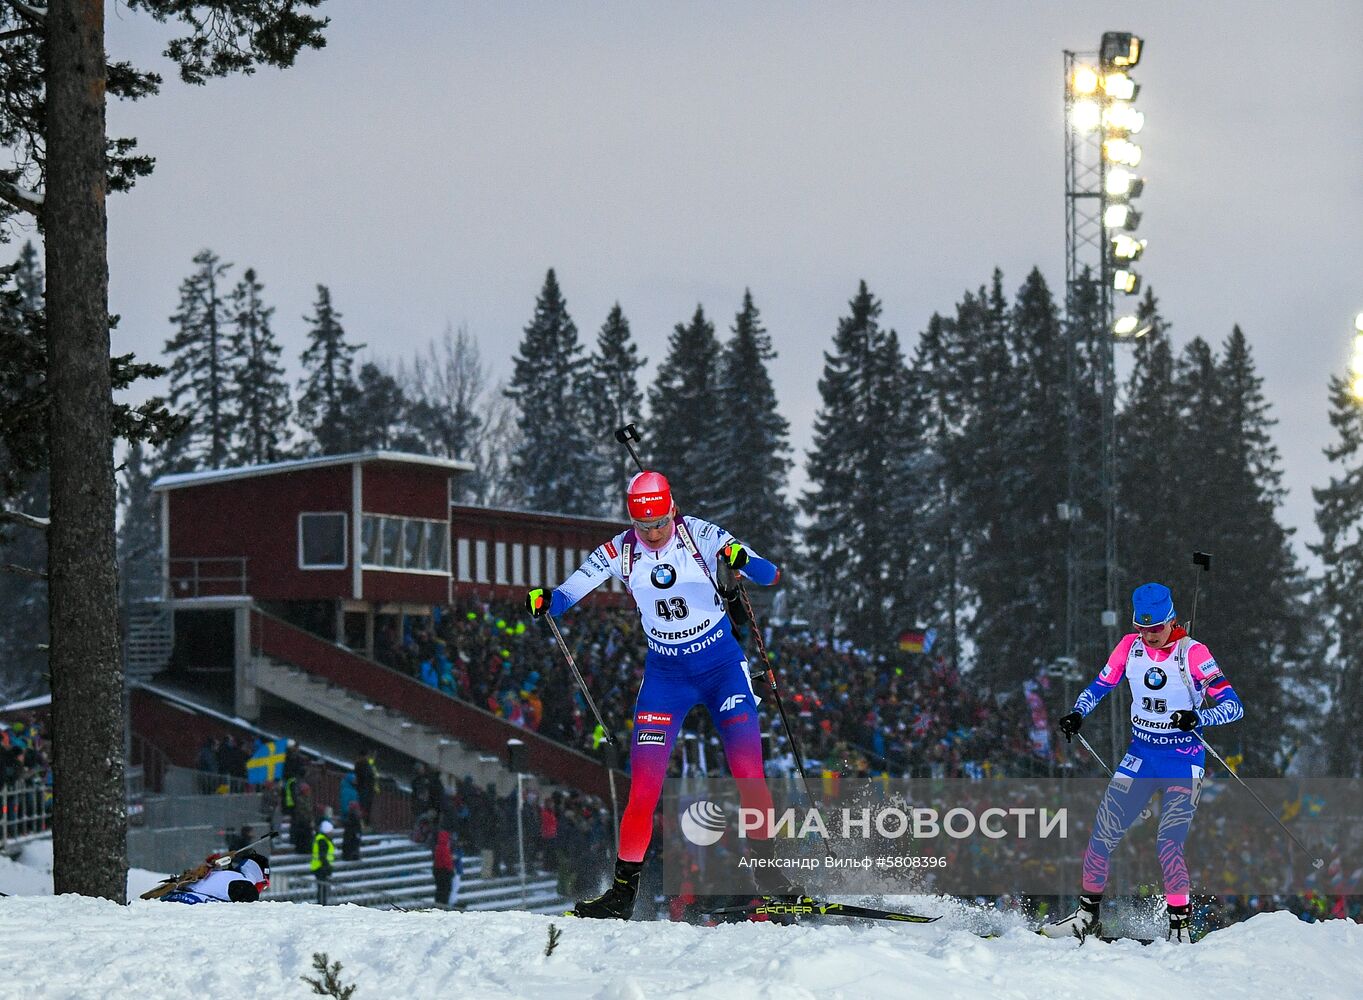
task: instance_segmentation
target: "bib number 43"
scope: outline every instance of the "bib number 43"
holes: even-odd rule
[[[657,617],[665,621],[681,620],[689,616],[689,609],[684,599],[680,597],[673,597],[669,599],[658,599],[655,604],[655,613]]]

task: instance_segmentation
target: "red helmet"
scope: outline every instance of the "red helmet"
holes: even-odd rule
[[[627,505],[630,518],[637,521],[651,521],[667,516],[672,513],[673,503],[668,481],[659,473],[645,470],[632,478],[627,491]]]

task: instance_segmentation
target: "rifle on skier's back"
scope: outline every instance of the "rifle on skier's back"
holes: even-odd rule
[[[184,871],[179,875],[166,878],[156,886],[141,894],[140,899],[156,899],[183,888],[206,877],[213,871],[221,871],[231,868],[238,857],[253,852],[256,847],[271,840],[279,835],[279,831],[271,831],[261,837],[235,850],[211,857],[198,865]]]

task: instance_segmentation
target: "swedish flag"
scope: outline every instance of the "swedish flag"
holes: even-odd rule
[[[270,741],[258,740],[253,755],[247,762],[247,783],[259,785],[282,778],[283,763],[285,758],[285,740]]]

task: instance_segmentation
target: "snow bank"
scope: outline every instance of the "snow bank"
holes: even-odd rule
[[[518,913],[403,912],[282,903],[186,905],[138,901],[125,908],[102,900],[67,896],[0,899],[0,977],[34,998],[270,998],[311,996],[299,977],[311,973],[311,953],[322,950],[343,964],[342,980],[357,985],[356,1000],[433,997],[634,1000],[683,997],[800,1000],[877,997],[973,998],[1178,997],[1193,991],[1229,998],[1285,997],[1342,1000],[1363,995],[1363,927],[1338,920],[1309,926],[1286,913],[1263,914],[1191,946],[1050,942],[1017,925],[996,939],[980,939],[951,917],[930,926],[867,926],[833,922],[786,927],[752,923],[709,928],[663,923],[591,922]],[[544,956],[550,922],[564,932],[554,955]]]
[[[53,895],[52,867],[53,861],[53,848],[50,836],[26,842],[17,858],[12,860],[6,855],[0,853],[0,893],[11,896]],[[129,896],[137,896],[161,881],[166,875],[135,868],[128,871],[127,889]]]

